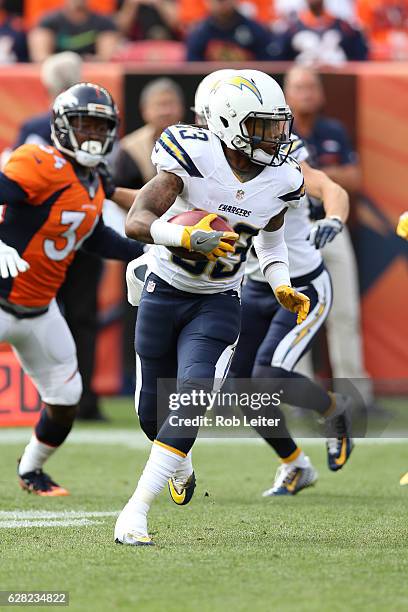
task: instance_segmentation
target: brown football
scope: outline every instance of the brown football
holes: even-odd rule
[[[197,223],[203,218],[209,214],[206,210],[195,210],[187,211],[177,215],[168,220],[169,223],[175,223],[180,225],[189,226],[195,225]],[[203,261],[208,260],[204,254],[198,252],[190,251],[181,247],[169,247],[169,250],[174,254],[182,258],[197,261]],[[227,231],[232,232],[234,231],[226,221],[220,217],[218,217],[211,222],[211,228],[217,231]],[[232,245],[234,245],[234,240],[227,240],[224,242],[228,242]]]

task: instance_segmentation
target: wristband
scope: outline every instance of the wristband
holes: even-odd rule
[[[275,262],[277,263],[268,264],[263,273],[266,279],[275,293],[276,288],[282,285],[291,287],[291,283],[289,273],[289,269],[286,263],[280,262]]]
[[[150,233],[155,244],[173,247],[178,247],[182,246],[182,237],[185,227],[185,226],[169,223],[161,219],[157,219],[150,225]]]

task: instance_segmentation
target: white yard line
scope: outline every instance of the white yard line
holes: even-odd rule
[[[46,511],[28,510],[24,511],[14,510],[10,511],[0,511],[0,529],[15,529],[37,527],[79,527],[100,524],[102,518],[109,517],[116,517],[120,511],[68,511]]]
[[[53,520],[16,520],[0,521],[0,529],[16,529],[36,527],[73,527],[88,526],[98,524],[99,521],[84,519],[60,520],[61,521]]]
[[[45,511],[29,510],[25,511],[15,510],[10,511],[0,511],[0,521],[7,519],[66,519],[89,518],[93,518],[117,516],[120,511],[76,511],[72,510],[60,511]]]
[[[103,431],[96,428],[94,429],[74,430],[67,440],[67,444],[92,445],[118,445],[133,449],[144,449],[149,448],[150,444],[143,432],[139,431],[130,431],[127,429],[115,429]],[[31,428],[0,428],[0,446],[8,444],[22,444],[27,443],[30,437],[32,430]],[[200,444],[217,444],[221,445],[236,444],[259,444],[263,441],[259,438],[229,437],[230,438],[200,437],[198,443]],[[408,438],[394,437],[383,437],[381,438],[371,438],[357,439],[355,444],[408,444]],[[303,445],[320,445],[324,444],[324,438],[300,438],[299,443]]]

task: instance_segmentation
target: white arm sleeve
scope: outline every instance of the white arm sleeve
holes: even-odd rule
[[[254,245],[259,261],[262,272],[274,291],[281,285],[286,285],[291,286],[288,261],[288,250],[284,238],[284,223],[281,228],[272,232],[261,230],[254,240]]]

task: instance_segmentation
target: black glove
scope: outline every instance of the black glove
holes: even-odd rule
[[[103,160],[97,167],[97,171],[100,178],[106,199],[111,199],[116,189],[116,185],[115,185],[111,171],[106,160]]]

